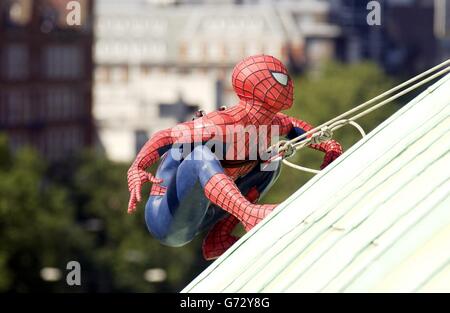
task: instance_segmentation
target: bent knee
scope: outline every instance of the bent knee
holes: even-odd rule
[[[161,216],[150,216],[146,214],[145,220],[147,228],[151,235],[159,242],[164,245],[174,247],[178,247],[182,246],[186,244],[192,240],[193,235],[183,234],[178,230],[174,229],[173,224],[173,220],[168,220]]]
[[[210,148],[204,145],[199,145],[194,148],[190,155],[191,159],[191,160],[200,161],[208,161],[215,160],[217,159],[215,155],[210,149]]]
[[[200,146],[196,146],[186,159],[182,164],[182,171],[178,173],[184,173],[184,170],[190,171],[194,170],[194,171],[199,178],[202,186],[209,180],[209,178],[218,173],[223,173],[223,168],[215,154],[211,151],[209,147],[202,145]],[[184,177],[182,174],[180,177]]]
[[[178,234],[176,232],[172,232],[164,230],[162,231],[149,228],[149,230],[153,237],[160,243],[167,246],[174,247],[180,247],[185,245],[190,242],[193,238]]]

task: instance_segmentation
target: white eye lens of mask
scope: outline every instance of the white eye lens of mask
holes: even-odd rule
[[[288,81],[288,76],[285,74],[277,72],[272,72],[272,74],[276,81],[284,86],[286,86]]]

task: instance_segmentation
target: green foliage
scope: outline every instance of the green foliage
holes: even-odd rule
[[[323,71],[318,74],[295,78],[294,106],[286,113],[297,118],[304,120],[313,125],[318,125],[339,115],[393,87],[394,82],[381,71],[376,65],[369,63],[346,65],[332,63],[324,67]],[[311,178],[313,174],[297,171],[283,165],[282,175],[272,189],[264,198],[264,202],[271,203],[278,203],[284,200]],[[357,121],[368,133],[393,113],[396,108],[395,104],[390,104],[373,112]],[[319,169],[323,157],[323,153],[306,148],[299,151],[290,161],[303,166]],[[337,131],[333,136],[344,146],[344,151],[358,141],[361,137],[358,131],[351,126],[345,126]]]
[[[8,159],[10,163],[9,167],[0,166],[0,290],[12,290],[21,292],[31,291],[39,286],[39,290],[50,290],[49,286],[42,283],[40,276],[40,269],[45,266],[59,266],[71,252],[75,253],[85,245],[89,246],[89,241],[85,240],[85,236],[81,228],[73,222],[75,211],[69,200],[67,191],[63,187],[52,184],[45,180],[45,165],[32,150],[25,149],[20,151],[13,157],[2,154],[2,159]],[[6,142],[1,140],[0,151],[5,151]]]
[[[164,291],[178,291],[205,267],[206,263],[202,261],[198,240],[183,248],[176,249],[162,246],[151,237],[147,230],[144,221],[142,204],[137,215],[126,215],[128,196],[126,181],[127,166],[113,163],[103,158],[89,153],[48,168],[35,152],[26,149],[12,156],[7,152],[6,142],[3,138],[0,142],[0,159],[9,161],[9,167],[0,166],[0,291],[15,291],[19,292],[40,291],[72,292],[91,291],[105,292],[110,291],[128,291],[141,292]],[[82,286],[70,287],[65,283],[66,265],[71,260],[80,261]],[[169,275],[164,283],[149,283],[144,278],[145,271],[151,268],[161,268],[166,270]],[[45,267],[56,267],[62,271],[62,276],[59,282],[44,282],[40,276],[40,270]]]

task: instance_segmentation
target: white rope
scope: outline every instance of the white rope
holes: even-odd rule
[[[331,140],[333,136],[333,129],[327,126],[323,126],[319,132],[313,133],[309,140],[310,144],[319,144],[322,142],[326,141]]]
[[[291,162],[284,158],[288,158],[290,156],[283,156],[282,162],[286,165],[290,167],[298,170],[315,174],[319,173],[321,171],[314,169],[305,167],[295,164]],[[342,121],[337,121],[336,124],[339,123],[344,123],[354,126],[360,133],[363,138],[366,134],[363,128],[357,123],[353,121],[345,120],[340,120]],[[329,131],[332,136],[332,132],[331,129],[327,129],[326,131]],[[292,145],[289,146],[296,151],[295,147]],[[327,138],[329,137],[324,137]]]
[[[347,119],[343,119],[341,120],[336,122],[331,125],[330,128],[334,130],[338,129],[338,126],[342,127],[348,124],[354,126],[360,133],[363,138],[366,134],[364,130],[359,124],[352,120]]]
[[[319,173],[321,171],[313,169],[301,166],[290,162],[285,159],[284,158],[282,162],[286,165],[290,167],[298,170],[315,174]]]
[[[283,159],[283,163],[293,168],[304,171],[313,173],[317,173],[320,171],[296,165],[284,159],[294,155],[295,151],[299,150],[308,145],[317,144],[332,139],[333,132],[348,124],[353,125],[360,133],[364,138],[365,132],[361,126],[354,121],[410,92],[416,89],[434,79],[450,71],[450,59],[434,67],[385,92],[330,120],[320,125],[301,135],[290,140],[283,140],[274,145],[269,147],[269,151],[275,150],[277,154],[274,159],[277,159],[281,154]],[[415,82],[420,79],[421,80],[417,83],[372,106],[361,112],[356,114],[349,118],[344,118],[351,114],[361,110],[381,99]],[[429,74],[445,66],[447,66],[438,72],[426,78],[421,79]],[[310,135],[310,138],[305,138]],[[274,161],[269,159],[269,162]]]

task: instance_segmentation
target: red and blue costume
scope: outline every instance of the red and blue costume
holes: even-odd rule
[[[277,205],[255,204],[271,186],[279,175],[280,165],[268,172],[260,168],[261,159],[252,160],[248,158],[253,141],[239,133],[243,127],[252,126],[257,130],[263,127],[278,127],[280,135],[293,138],[306,132],[313,127],[307,123],[288,116],[279,112],[291,107],[293,102],[293,83],[284,65],[275,57],[264,55],[259,55],[246,58],[235,66],[232,76],[232,85],[240,100],[234,107],[207,114],[193,121],[182,123],[173,128],[156,132],[144,146],[128,171],[128,185],[130,193],[128,212],[135,212],[137,202],[141,201],[141,185],[149,181],[153,183],[145,210],[145,218],[149,230],[160,242],[172,246],[181,246],[192,240],[196,234],[209,229],[203,244],[203,254],[206,259],[216,259],[238,239],[231,234],[237,223],[242,223],[247,232],[268,215]],[[342,153],[341,145],[332,139],[322,143],[309,146],[326,153],[321,168],[325,167]],[[219,141],[225,148],[224,157],[218,158],[218,153],[207,144],[210,140]],[[162,158],[155,176],[145,170]],[[243,126],[239,130],[233,131],[233,126]],[[240,138],[240,142],[230,141],[230,138]]]

